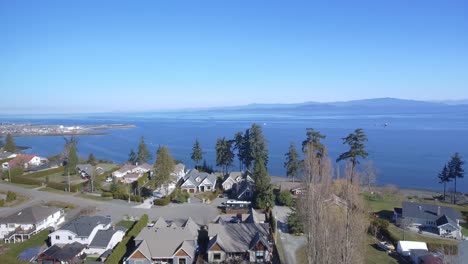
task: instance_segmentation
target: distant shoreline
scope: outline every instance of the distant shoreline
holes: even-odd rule
[[[15,137],[24,137],[47,136],[81,136],[104,135],[111,134],[108,132],[96,132],[96,130],[122,129],[135,128],[135,125],[127,124],[115,124],[93,125],[69,126],[65,127],[60,125],[38,125],[24,124],[7,123],[3,124],[0,124],[0,136],[5,136],[6,134],[10,134]]]

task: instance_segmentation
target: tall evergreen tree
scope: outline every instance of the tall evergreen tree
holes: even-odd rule
[[[216,165],[222,167],[223,169],[223,173],[227,174],[228,173],[228,169],[232,164],[234,160],[234,154],[232,150],[232,141],[228,140],[224,137],[222,139],[218,137],[217,142],[215,147],[216,153]]]
[[[16,152],[16,144],[15,144],[13,136],[9,133],[6,136],[5,141],[4,150],[10,152]]]
[[[157,151],[156,158],[154,166],[155,172],[155,187],[158,188],[162,186],[167,185],[171,180],[171,174],[174,170],[175,164],[174,160],[170,153],[169,149],[165,146],[161,146]]]
[[[199,142],[197,138],[192,149],[191,158],[195,163],[196,166],[198,166],[198,164],[203,158],[203,153]]]
[[[446,184],[451,180],[450,177],[449,170],[447,166],[448,165],[445,165],[440,173],[438,174],[439,182],[443,184],[444,188],[443,194],[444,200],[445,202],[446,196]]]
[[[456,152],[451,158],[451,159],[448,165],[449,173],[449,178],[454,180],[454,192],[453,203],[456,204],[457,186],[457,178],[463,178],[465,172],[463,166],[465,162],[462,159],[462,158],[458,152]]]
[[[137,162],[140,164],[148,162],[151,157],[151,155],[144,140],[144,139],[143,135],[140,140],[139,147],[138,145]]]
[[[270,182],[271,182],[271,179],[267,172],[263,158],[260,156],[255,159],[253,173],[255,184],[255,191],[253,199],[253,202],[256,208],[263,209],[270,208],[274,206],[274,200],[275,202],[274,196]]]
[[[88,161],[87,162],[92,165],[95,166],[97,164],[96,159],[93,153],[90,153],[88,159]]]
[[[75,143],[74,143],[70,145],[69,146],[67,160],[65,167],[65,173],[68,174],[72,174],[70,175],[76,174],[76,167],[79,162],[79,159],[77,153],[77,148]]]
[[[242,154],[242,159],[243,167],[246,169],[250,170],[254,159],[252,151],[252,143],[250,129],[247,129],[244,134],[243,136],[242,143],[240,150]]]
[[[351,175],[350,179],[351,183],[353,182],[354,172],[357,164],[359,164],[359,157],[364,159],[368,156],[368,152],[365,149],[365,145],[364,143],[368,141],[367,137],[363,130],[364,129],[359,128],[355,130],[355,132],[350,134],[345,138],[343,138],[343,144],[348,144],[350,148],[349,150],[341,154],[336,161],[338,162],[344,160],[350,160],[351,166]]]
[[[297,151],[296,152],[296,147],[294,143],[292,142],[289,147],[289,151],[285,154],[286,160],[284,164],[284,166],[286,169],[286,174],[287,176],[292,178],[293,182],[295,178],[298,174],[300,169],[301,163],[299,159],[299,155]]]
[[[252,143],[251,144],[251,155],[252,155],[254,159],[259,158],[261,158],[264,162],[265,167],[267,166],[268,162],[268,156],[267,143],[262,131],[262,128],[258,125],[254,123],[250,129],[250,139]]]
[[[243,147],[243,134],[241,130],[234,135],[234,150],[238,151],[237,152],[237,156],[239,161],[239,170],[242,171],[243,167],[243,163],[244,157],[243,159],[244,152]]]
[[[136,164],[137,162],[137,155],[132,148],[130,154],[129,152],[128,162],[132,164]]]
[[[307,138],[302,143],[302,149],[303,153],[306,153],[307,149],[307,145],[312,144],[313,148],[316,153],[317,157],[320,158],[325,155],[324,154],[325,149],[326,150],[325,146],[321,143],[321,140],[326,138],[326,136],[317,131],[316,131],[312,128],[307,128],[306,136]]]

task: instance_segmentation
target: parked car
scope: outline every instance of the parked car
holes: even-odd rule
[[[105,182],[108,183],[112,182],[113,179],[111,177],[107,177],[109,178],[106,178]]]
[[[379,241],[378,244],[378,246],[388,253],[393,252],[391,251],[395,251],[395,247],[392,244],[385,241]]]

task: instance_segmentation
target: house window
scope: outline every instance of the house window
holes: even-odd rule
[[[214,253],[213,258],[215,260],[221,260],[221,253]]]
[[[264,257],[264,251],[256,251],[255,256],[256,254],[256,259],[263,259]]]
[[[208,190],[212,189],[208,186],[205,188]]]
[[[60,236],[55,236],[56,241],[57,240],[60,240]]]
[[[181,264],[186,264],[186,259],[184,258],[180,258],[182,259],[179,259],[178,263]]]
[[[81,241],[85,241],[85,238],[83,237],[82,236]]]
[[[72,240],[72,236],[68,236],[68,240]]]

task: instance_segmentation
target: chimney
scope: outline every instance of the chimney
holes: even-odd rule
[[[440,216],[441,214],[441,208],[439,205],[437,211],[437,216]]]

